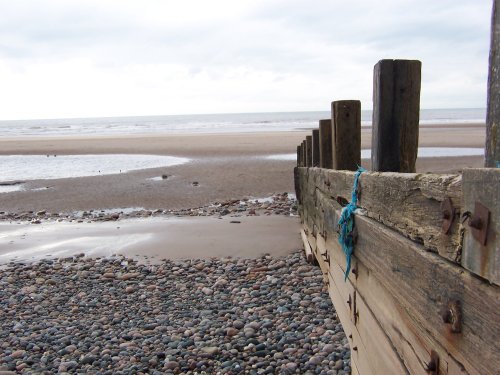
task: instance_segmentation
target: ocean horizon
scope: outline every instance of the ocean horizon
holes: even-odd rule
[[[227,133],[248,132],[293,131],[316,128],[319,120],[330,117],[330,111],[309,111],[305,112],[271,112],[249,113],[205,114],[181,115],[104,117],[82,118],[50,119],[14,120],[0,120],[0,137],[33,137],[56,136],[96,135],[119,135],[177,133],[185,134],[194,133]],[[422,109],[420,113],[420,125],[436,125],[478,123],[485,123],[486,113],[486,108],[462,108],[460,109]],[[371,126],[372,110],[363,110],[361,117],[362,126]]]

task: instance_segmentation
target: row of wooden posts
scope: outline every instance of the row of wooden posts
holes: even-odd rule
[[[395,172],[414,172],[418,149],[421,75],[421,62],[416,60],[381,60],[374,66],[373,114],[372,128],[371,165],[372,171]],[[361,164],[361,103],[357,100],[341,100],[332,102],[331,111],[331,119],[323,119],[319,121],[319,128],[313,130],[297,148],[297,166],[302,167],[316,167],[340,170],[356,170]]]

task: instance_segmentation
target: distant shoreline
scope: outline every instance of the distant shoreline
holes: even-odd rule
[[[271,132],[290,132],[317,127],[319,119],[328,118],[332,115],[327,111],[311,111],[309,112],[280,112],[200,115],[116,117],[69,119],[51,119],[0,121],[0,133],[4,137],[25,137],[94,136],[95,134],[111,136],[155,134],[171,134],[175,135],[186,134],[213,134]],[[439,110],[422,110],[420,120],[421,126],[452,126],[456,124],[463,126],[472,126],[485,123],[485,109],[441,109]],[[361,123],[363,127],[369,127],[372,120],[371,110],[362,110],[361,115]]]

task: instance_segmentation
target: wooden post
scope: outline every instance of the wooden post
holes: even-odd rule
[[[306,167],[312,167],[312,136],[308,135],[310,136],[306,136]]]
[[[500,0],[494,0],[493,4],[491,26],[491,39],[489,61],[488,90],[486,128],[487,132],[486,136],[485,155],[485,167],[496,168],[500,168],[500,45],[500,13]]]
[[[332,137],[333,159],[333,169],[340,170],[349,170],[356,171],[361,164],[361,103],[357,100],[345,100],[341,101],[334,101],[332,104],[332,115],[333,133]]]
[[[377,171],[408,172],[416,172],[415,165],[418,149],[418,143],[421,73],[421,62],[416,60],[380,60],[374,68],[373,116],[372,127],[372,170]]]
[[[312,166],[315,167],[319,167],[319,129],[313,129],[312,132]]]
[[[320,167],[322,168],[333,169],[332,143],[332,124],[331,119],[323,119],[319,121],[319,131],[320,153]]]
[[[307,165],[306,154],[306,142],[307,141],[303,140],[301,145],[302,161],[302,167],[306,167]]]
[[[301,165],[301,146],[298,145],[297,148],[297,166],[300,167]]]

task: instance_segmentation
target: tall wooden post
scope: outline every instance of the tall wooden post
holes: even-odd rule
[[[357,100],[343,100],[332,102],[332,115],[333,133],[332,137],[333,159],[333,169],[342,170],[357,170],[361,163],[361,103]]]
[[[372,170],[377,171],[410,172],[416,172],[415,165],[418,149],[418,143],[421,73],[421,62],[416,60],[381,60],[374,66],[373,116],[372,127]]]
[[[306,146],[306,142],[307,141],[303,140],[301,145],[302,163],[302,167],[306,167],[307,165],[306,155],[307,153]]]
[[[319,131],[320,153],[320,167],[322,168],[333,169],[332,143],[332,124],[331,119],[323,119],[319,121]]]
[[[306,136],[306,167],[312,167],[312,137],[313,136],[310,135]]]
[[[319,167],[319,148],[320,150],[319,141],[319,129],[313,129],[312,132],[312,166],[315,167]]]
[[[301,165],[301,147],[299,144],[297,147],[297,166],[300,167]]]
[[[500,168],[500,13],[500,0],[494,0],[493,4],[491,26],[491,36],[489,62],[488,89],[486,128],[487,132],[486,136],[485,155],[485,167],[495,168]]]

